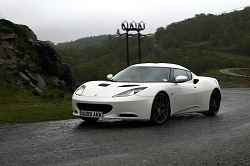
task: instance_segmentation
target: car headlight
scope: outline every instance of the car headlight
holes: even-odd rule
[[[75,92],[75,94],[81,96],[83,93],[86,87],[85,85],[81,85]]]
[[[148,87],[139,87],[141,88],[137,88],[129,90],[123,92],[113,96],[114,97],[126,97],[134,95],[147,88]]]

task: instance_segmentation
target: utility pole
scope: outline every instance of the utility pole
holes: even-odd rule
[[[126,34],[126,45],[127,61],[127,66],[129,66],[129,43],[128,39],[129,41],[129,36],[136,36],[133,34],[129,34],[129,31],[137,31],[138,41],[138,45],[139,51],[138,49],[139,55],[139,63],[141,63],[141,36],[148,36],[146,35],[142,35],[140,32],[140,31],[145,29],[145,24],[142,20],[140,23],[135,23],[137,22],[133,21],[130,23],[126,22],[128,21],[123,21],[125,22],[122,22],[121,26],[122,30],[126,31],[125,36]],[[119,28],[117,31],[117,35],[121,36],[125,34],[120,34]]]

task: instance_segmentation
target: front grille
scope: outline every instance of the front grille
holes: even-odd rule
[[[103,104],[93,104],[81,103],[77,103],[78,109],[82,110],[91,111],[100,111],[104,113],[102,114],[105,114],[111,111],[113,107],[111,105]]]

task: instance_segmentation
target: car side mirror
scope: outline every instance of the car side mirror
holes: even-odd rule
[[[113,74],[108,74],[107,77],[108,81],[109,79],[110,81],[113,76]]]
[[[185,76],[179,75],[181,76],[177,76],[175,79],[174,83],[182,83],[187,81],[189,79]]]

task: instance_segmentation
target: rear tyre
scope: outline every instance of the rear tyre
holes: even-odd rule
[[[161,93],[159,93],[155,98],[152,105],[150,121],[155,125],[160,125],[164,123],[165,121],[169,119],[170,113],[170,102],[168,98],[165,94]]]
[[[218,90],[213,90],[213,91],[210,98],[209,110],[208,111],[203,113],[204,115],[209,116],[215,116],[219,111],[221,98],[220,93]]]
[[[93,118],[83,117],[79,117],[87,123],[94,123],[99,119],[97,118]]]

